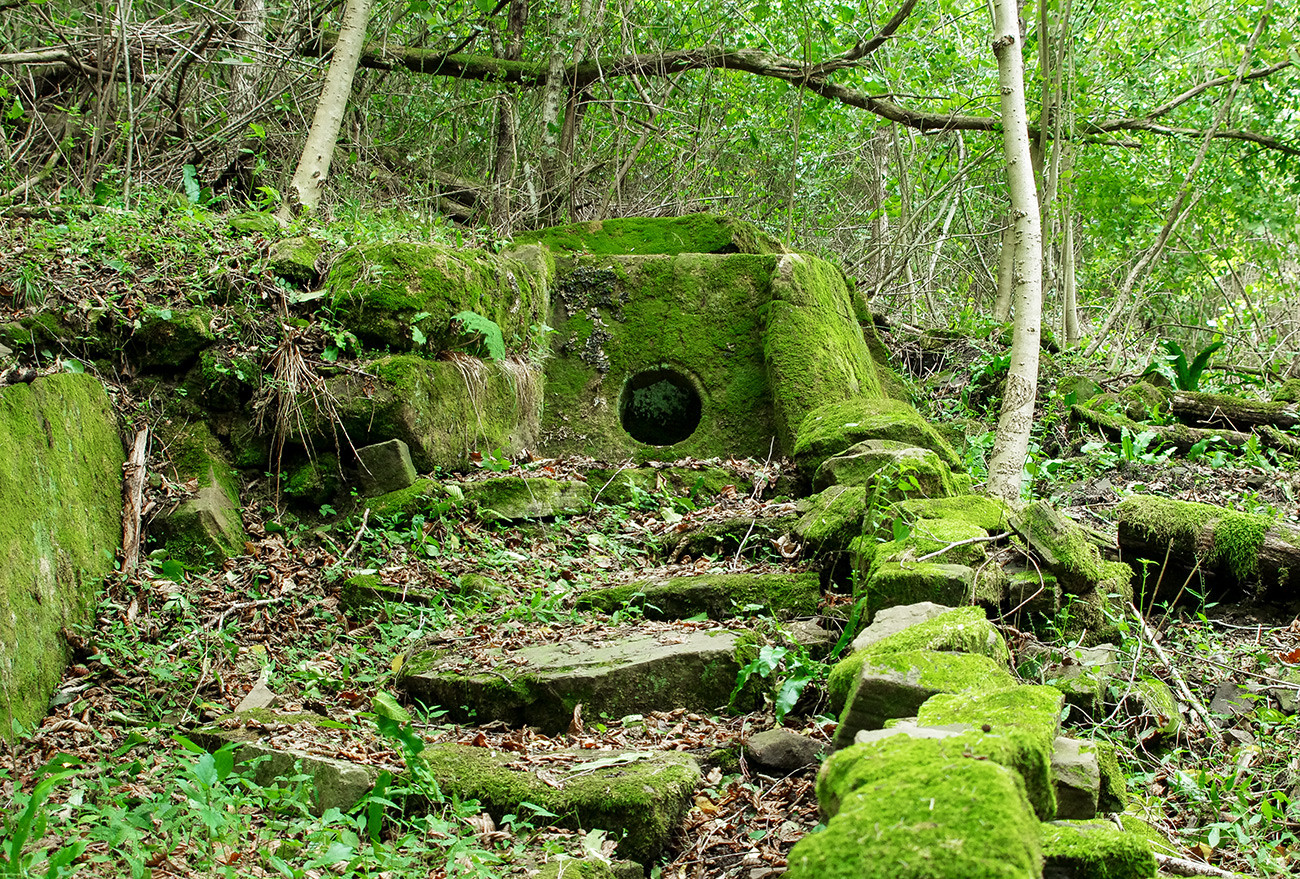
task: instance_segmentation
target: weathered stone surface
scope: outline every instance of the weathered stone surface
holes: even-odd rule
[[[1125,700],[1125,706],[1131,715],[1137,717],[1149,736],[1172,739],[1181,730],[1182,718],[1178,702],[1169,686],[1157,678],[1146,676],[1135,680]]]
[[[1121,830],[1108,820],[1057,821],[1042,825],[1043,865],[1043,879],[1153,879],[1157,874],[1157,864],[1149,842],[1139,834]]]
[[[280,234],[282,227],[273,215],[269,213],[256,211],[246,211],[228,216],[227,222],[231,229],[236,232],[248,234],[253,233],[260,233],[268,237],[275,237]]]
[[[768,770],[788,774],[815,763],[823,748],[821,744],[808,737],[783,728],[776,728],[757,733],[749,737],[745,744],[746,757],[753,763]]]
[[[1090,819],[1096,817],[1101,783],[1100,769],[1095,749],[1089,743],[1065,737],[1058,737],[1054,743],[1051,766],[1056,795],[1056,818],[1061,819]]]
[[[1065,694],[1066,702],[1089,720],[1099,718],[1107,685],[1119,669],[1115,647],[1109,644],[1100,644],[1093,647],[1073,646],[1062,655],[1046,650],[1029,655],[1044,655],[1047,659],[1040,676],[1044,682],[1056,687]]]
[[[742,664],[738,655],[743,643],[741,633],[720,629],[707,630],[662,628],[647,631],[619,630],[617,636],[589,641],[571,639],[561,644],[533,646],[510,652],[492,651],[501,660],[487,669],[477,664],[471,667],[453,650],[415,648],[406,655],[399,684],[413,697],[445,708],[452,719],[465,722],[473,711],[478,721],[501,720],[514,725],[536,725],[549,734],[568,728],[575,704],[582,703],[585,717],[616,716],[682,707],[692,710],[713,710],[727,704]]]
[[[949,754],[946,742],[894,736],[879,742],[846,748],[828,759],[818,776],[817,791],[824,814],[830,816],[825,830],[801,839],[789,854],[787,877],[794,879],[1023,879],[1039,875],[1041,860],[1037,824],[1017,775],[994,762]]]
[[[266,741],[265,730],[280,725],[315,724],[320,718],[312,714],[282,714],[265,710],[252,710],[228,716],[212,726],[195,731],[192,736],[195,742],[211,751],[231,743],[236,744],[235,757],[238,762],[248,762],[261,757],[254,774],[255,782],[264,786],[288,780],[302,774],[311,777],[314,796],[312,809],[318,816],[333,807],[345,811],[358,802],[372,789],[379,772],[378,768],[315,755],[298,749],[278,747]]]
[[[833,632],[823,627],[817,622],[813,620],[794,620],[785,624],[784,629],[795,641],[806,649],[810,657],[814,659],[824,659],[838,642],[838,636]]]
[[[927,601],[908,605],[900,605],[884,609],[874,616],[870,625],[855,638],[851,646],[854,651],[866,648],[892,635],[953,610],[951,607]]]
[[[998,602],[1005,604],[1008,610],[1016,610],[1016,616],[1022,616],[1032,622],[1054,621],[1061,605],[1062,590],[1055,575],[1049,572],[1029,571],[1018,571],[1009,574]]]
[[[1038,557],[1041,565],[1056,575],[1064,589],[1073,594],[1081,594],[1094,590],[1106,577],[1103,560],[1097,547],[1091,543],[1082,528],[1056,511],[1044,501],[1038,501],[1021,509],[1011,519],[1011,525]]]
[[[585,829],[602,828],[619,840],[617,854],[647,864],[656,860],[689,807],[691,795],[701,773],[693,758],[677,752],[586,750],[563,753],[571,763],[547,763],[544,768],[519,766],[517,755],[467,745],[439,743],[426,747],[421,758],[445,795],[478,800],[498,821],[504,814],[519,814],[521,805],[529,802],[559,816],[551,820],[556,826]]]
[[[176,480],[181,483],[196,480],[197,493],[156,518],[151,526],[151,539],[164,547],[170,556],[196,568],[219,564],[227,558],[242,553],[245,537],[240,510],[237,475],[226,459],[224,451],[204,422],[198,422],[187,425],[159,425],[156,432],[167,448]]]
[[[340,586],[339,601],[340,607],[349,613],[359,614],[387,602],[426,606],[440,598],[437,594],[417,587],[413,589],[406,585],[399,587],[385,585],[378,574],[358,574],[345,580]]]
[[[797,465],[808,474],[813,474],[822,462],[864,440],[889,440],[934,451],[950,468],[961,467],[961,458],[927,421],[908,404],[901,401],[858,397],[819,405],[809,413],[800,426],[794,452]]]
[[[115,414],[100,382],[89,374],[62,374],[0,389],[0,740],[10,739],[12,718],[31,728],[43,717],[67,660],[67,646],[59,631],[89,623],[99,578],[112,569],[112,558],[122,535],[121,471],[124,457]]]
[[[881,497],[893,500],[918,496],[929,498],[951,497],[955,492],[951,471],[935,452],[889,440],[866,440],[857,443],[823,462],[814,473],[813,487],[816,492],[834,485],[879,487]]]
[[[307,284],[316,280],[318,276],[316,265],[323,251],[322,243],[310,237],[301,236],[281,239],[272,244],[268,256],[268,264],[272,272],[279,277],[294,284]]]
[[[487,480],[457,484],[466,503],[474,507],[479,518],[488,521],[513,521],[579,514],[587,511],[591,505],[591,491],[587,482],[558,480],[540,477],[497,477]]]
[[[951,605],[959,605],[968,602],[975,586],[975,569],[966,565],[931,562],[907,563],[885,561],[873,565],[873,573],[860,593],[866,597],[868,610],[872,613],[895,605],[931,600]]]
[[[710,619],[719,620],[758,610],[780,617],[810,616],[816,613],[820,597],[820,576],[815,572],[784,574],[710,574],[665,578],[591,591],[579,597],[577,605],[608,612],[631,606],[641,608],[648,619],[686,619],[705,613]]]
[[[213,312],[203,307],[179,311],[160,309],[147,311],[139,327],[130,338],[129,349],[142,367],[179,372],[197,357],[200,351],[214,343],[215,337],[211,328]]]
[[[946,498],[920,498],[901,501],[894,505],[894,512],[910,523],[918,519],[958,519],[977,526],[991,533],[999,533],[1006,530],[1012,510],[1003,500],[976,495],[960,495]]]
[[[655,543],[667,557],[678,559],[688,557],[695,559],[705,556],[734,556],[739,550],[743,556],[768,556],[775,542],[785,537],[797,544],[790,536],[794,534],[799,517],[793,514],[755,518],[744,516],[715,521],[702,522],[681,533],[669,533]]]
[[[699,503],[716,497],[725,487],[730,486],[743,493],[748,492],[750,486],[732,471],[721,467],[700,467],[665,466],[648,467],[600,468],[587,469],[586,476],[601,503],[614,504],[655,505],[664,497],[685,497]]]
[[[801,517],[795,525],[795,532],[811,552],[835,551],[844,549],[861,533],[867,510],[867,498],[865,489],[860,486],[837,485],[826,489],[815,496],[800,502]]]
[[[404,489],[412,485],[417,476],[408,445],[400,439],[393,439],[385,442],[357,448],[358,472],[363,494],[370,496],[380,495]]]
[[[973,690],[997,690],[1012,686],[1014,680],[1004,666],[985,656],[924,650],[909,650],[896,653],[868,653],[859,670],[855,684],[847,699],[834,740],[836,748],[849,746],[859,730],[880,729],[888,720],[916,716],[922,705],[935,695]]]

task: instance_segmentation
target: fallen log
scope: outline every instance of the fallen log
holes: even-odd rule
[[[1167,571],[1147,570],[1144,582],[1152,589],[1159,583],[1161,592],[1173,593],[1198,570],[1217,594],[1242,591],[1272,599],[1289,597],[1300,584],[1300,528],[1260,515],[1237,512],[1206,504],[1179,501],[1157,496],[1137,495],[1124,500],[1116,509],[1119,545],[1123,559],[1138,570],[1140,585],[1143,559],[1166,566]]]
[[[1217,440],[1227,445],[1243,448],[1254,438],[1263,448],[1274,448],[1293,454],[1300,454],[1300,439],[1269,425],[1259,425],[1253,433],[1223,428],[1214,429],[1189,426],[1181,423],[1161,425],[1140,423],[1124,415],[1077,404],[1070,408],[1071,419],[1077,423],[1084,423],[1096,428],[1109,440],[1119,442],[1126,428],[1132,436],[1144,431],[1154,431],[1164,445],[1173,446],[1179,454],[1186,455],[1198,442]]]
[[[1249,400],[1233,396],[1185,391],[1173,391],[1170,398],[1172,414],[1180,420],[1192,426],[1223,427],[1238,431],[1260,426],[1270,426],[1285,430],[1300,425],[1300,408],[1293,404]]]

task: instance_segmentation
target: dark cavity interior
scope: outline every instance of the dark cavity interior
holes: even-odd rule
[[[700,396],[693,383],[684,375],[670,368],[660,367],[635,374],[627,381],[622,393],[619,406],[620,421],[624,429],[637,441],[656,446],[667,446],[683,441],[691,436],[699,424],[702,408]]]

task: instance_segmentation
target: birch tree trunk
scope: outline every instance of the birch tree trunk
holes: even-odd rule
[[[333,153],[363,46],[372,0],[347,0],[338,38],[304,148],[278,216],[287,222],[296,214],[313,211],[318,207],[322,190],[328,178]]]
[[[1011,357],[986,487],[988,494],[1012,502],[1019,501],[1023,468],[1033,421],[1041,337],[1042,230],[1028,134],[1019,25],[1016,0],[995,0],[993,49],[999,68],[1004,153],[1014,226],[1013,267],[1015,311]]]
[[[1015,230],[1013,221],[1009,216],[1000,236],[999,262],[997,278],[997,293],[993,309],[994,320],[1003,324],[1010,318],[1014,285],[1014,254]]]

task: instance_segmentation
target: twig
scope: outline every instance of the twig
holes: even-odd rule
[[[345,561],[358,545],[360,540],[366,529],[370,509],[367,507],[364,512],[360,527],[347,549],[338,560],[340,564]]]
[[[739,560],[745,546],[755,527],[757,520],[757,515],[751,519],[748,530],[740,542],[732,561],[733,568],[739,565]],[[775,437],[772,437],[770,444],[768,457],[764,464],[764,471],[769,466],[774,452]],[[760,490],[756,483],[750,499],[756,499]]]
[[[134,437],[131,453],[124,467],[123,491],[124,495],[123,524],[123,572],[130,574],[138,567],[141,538],[143,491],[146,473],[146,453],[149,431],[146,425]]]
[[[616,479],[619,474],[629,467],[629,462],[624,462],[609,479],[596,493],[592,499],[592,505],[594,508],[596,501],[604,490]]]
[[[973,538],[955,542],[947,545],[935,551],[913,560],[916,563],[921,563],[941,555],[955,548],[966,545],[988,542],[993,542],[1008,537],[1011,532],[1007,531],[999,534]]]
[[[1195,876],[1226,877],[1226,879],[1239,879],[1243,874],[1228,871],[1204,863],[1157,853],[1153,853],[1160,869],[1165,872],[1180,876]]]
[[[1216,728],[1208,712],[1198,698],[1194,695],[1161,646],[1156,640],[1155,634],[1151,629],[1139,610],[1130,601],[1130,608],[1134,614],[1146,638],[1150,643],[1161,662],[1169,673],[1183,699],[1195,713],[1207,732],[1212,733]]]

